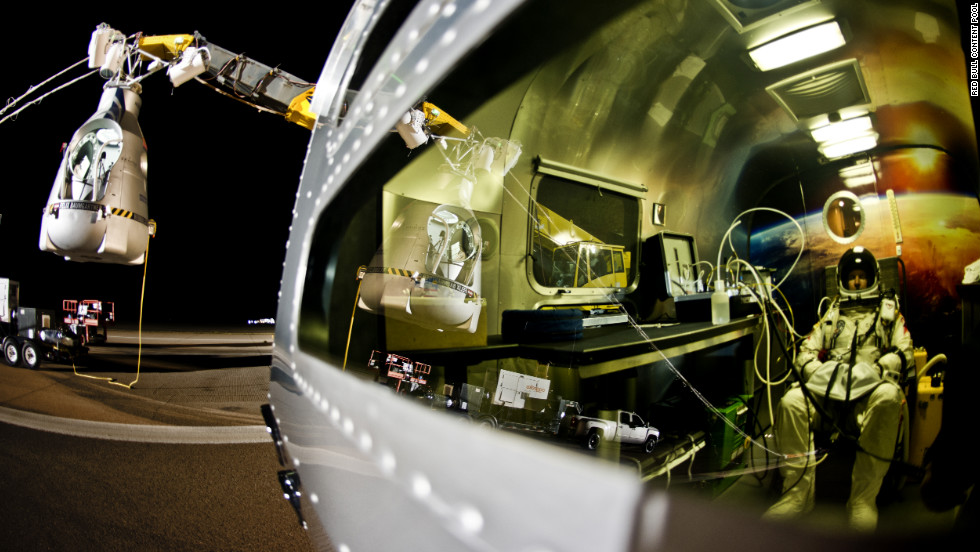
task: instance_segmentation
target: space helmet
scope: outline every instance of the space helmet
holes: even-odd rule
[[[879,267],[877,261],[871,252],[861,246],[855,246],[842,255],[837,268],[837,279],[838,291],[842,299],[847,300],[875,298],[879,296]],[[859,289],[850,289],[855,286]]]

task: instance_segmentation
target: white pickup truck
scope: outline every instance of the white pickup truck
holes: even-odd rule
[[[616,411],[600,411],[599,418],[579,416],[574,417],[571,423],[571,428],[575,436],[581,439],[584,446],[590,450],[596,450],[603,441],[641,445],[646,453],[652,452],[660,438],[660,430],[648,424],[637,414],[627,411],[618,410]]]

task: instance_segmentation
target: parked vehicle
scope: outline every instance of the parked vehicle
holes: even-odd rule
[[[648,424],[638,415],[632,412],[620,410],[614,411],[600,411],[599,417],[590,417],[582,416],[576,417],[570,422],[575,436],[582,440],[583,446],[590,450],[595,450],[604,442],[614,442],[641,445],[646,453],[651,453],[660,439],[660,430]]]
[[[67,299],[63,301],[64,323],[72,332],[79,335],[84,346],[90,343],[97,344],[102,344],[106,342],[108,337],[108,328],[114,324],[114,302],[93,299],[79,300]]]
[[[42,358],[59,362],[71,362],[80,355],[88,352],[83,339],[69,328],[58,326],[53,312],[19,305],[19,284],[6,278],[0,278],[0,338],[4,361],[11,366],[21,365],[35,370],[40,364]]]
[[[431,371],[431,365],[413,361],[406,357],[375,350],[373,350],[367,367],[378,370],[379,381],[393,387],[396,393],[415,392],[420,389],[428,390],[426,377]]]

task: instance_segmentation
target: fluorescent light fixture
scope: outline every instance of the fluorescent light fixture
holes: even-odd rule
[[[874,166],[871,162],[865,161],[855,165],[841,169],[838,173],[843,182],[846,187],[851,188],[873,185],[876,181],[874,169]]]
[[[777,68],[838,48],[846,43],[838,23],[834,20],[803,29],[776,39],[753,49],[748,52],[750,57],[760,70],[765,71]]]
[[[818,151],[828,159],[833,159],[846,156],[850,154],[868,150],[873,148],[877,145],[878,133],[872,131],[871,133],[842,141],[831,143],[825,143],[818,146]]]
[[[872,122],[870,116],[866,116],[858,117],[836,122],[817,128],[811,130],[811,135],[816,142],[821,143],[837,142],[867,134],[872,130]]]
[[[867,150],[877,146],[878,133],[874,129],[870,115],[865,115],[832,123],[810,130],[811,136],[818,145],[818,149],[828,160]],[[857,177],[854,182],[859,183],[865,180]]]
[[[842,168],[837,173],[843,178],[856,177],[872,175],[874,171],[874,167],[872,163],[868,161],[862,161],[851,166]]]
[[[845,187],[854,188],[872,185],[875,183],[874,175],[869,174],[856,177],[852,177],[844,178],[843,180]]]

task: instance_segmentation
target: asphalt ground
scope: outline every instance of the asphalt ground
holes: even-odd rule
[[[218,328],[174,330],[154,329],[138,331],[134,328],[110,330],[107,344],[90,347],[89,353],[70,365],[45,361],[36,371],[0,363],[0,407],[23,412],[79,420],[125,424],[186,426],[251,426],[264,424],[258,408],[266,402],[273,333],[269,325],[243,328]]]
[[[276,473],[281,467],[258,408],[267,401],[272,330],[267,326],[242,328],[148,329],[139,334],[135,329],[112,329],[107,342],[73,364],[43,363],[37,370],[0,365],[0,488],[7,500],[0,505],[0,541],[4,550],[311,551],[312,543],[280,491]]]
[[[163,486],[185,481],[186,456],[183,452],[175,458],[175,451],[188,451],[189,457],[224,458],[224,454],[207,453],[203,448],[172,448],[200,444],[221,445],[220,451],[230,451],[228,474],[256,471],[255,485],[266,487],[245,503],[252,505],[231,517],[243,520],[239,527],[261,527],[251,511],[276,512],[275,534],[248,533],[232,528],[228,535],[212,536],[213,526],[202,525],[195,538],[214,539],[205,544],[167,537],[157,549],[304,549],[309,545],[284,500],[262,502],[278,494],[274,480],[275,456],[258,408],[266,403],[273,333],[270,327],[239,328],[163,329],[117,329],[110,332],[108,344],[96,347],[75,365],[45,362],[37,371],[0,363],[0,422],[20,427],[0,433],[13,444],[44,439],[53,432],[69,437],[53,438],[35,446],[3,446],[12,456],[10,464],[28,469],[19,480],[30,481],[31,466],[39,466],[40,459],[29,460],[18,456],[36,448],[63,459],[67,451],[88,451],[92,446],[65,445],[78,439],[97,438],[98,446],[91,459],[80,459],[82,465],[99,465],[107,447],[123,446],[125,451],[145,450],[145,465],[160,466],[151,472],[136,469],[131,477],[148,477],[148,473],[166,473],[151,486],[169,489],[158,493],[188,496],[199,491],[189,488],[176,491]],[[937,514],[924,510],[916,486],[908,485],[894,504],[882,509],[881,525],[890,533],[949,531],[955,518],[954,511]],[[720,499],[740,506],[771,501],[761,483],[745,476]],[[806,522],[817,528],[841,527],[846,491],[810,516]],[[201,511],[234,512],[229,504],[214,504],[215,496],[208,492],[194,508],[193,524]],[[3,531],[8,539],[15,535],[24,544],[52,538],[46,530],[25,536],[19,531]],[[56,550],[77,536],[86,524],[80,520],[54,541]],[[5,489],[15,496],[48,495],[65,482],[61,481],[40,494],[32,487]],[[84,520],[88,504],[84,502],[61,519]],[[218,478],[232,487],[241,483],[241,476]],[[213,470],[205,460],[193,474]],[[5,512],[5,528],[18,513]],[[850,478],[845,470],[838,479],[845,484]],[[20,428],[37,429],[43,433],[23,433]],[[38,511],[43,510],[43,500],[39,499]],[[163,528],[174,521],[160,521]],[[238,537],[245,540],[229,546]],[[832,487],[824,480],[823,490]],[[103,534],[97,542],[107,543]],[[26,523],[12,523],[22,529]]]

